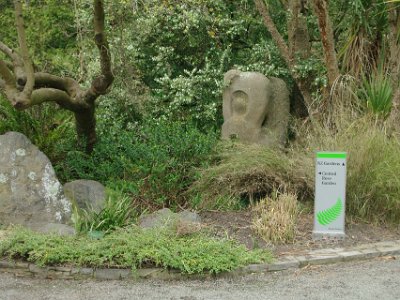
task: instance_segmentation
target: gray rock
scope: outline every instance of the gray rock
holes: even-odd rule
[[[277,146],[281,146],[285,143],[286,139],[289,117],[290,104],[289,97],[289,92],[284,81],[280,79],[271,77],[269,78],[260,73],[254,72],[241,72],[237,70],[230,70],[224,75],[223,112],[224,122],[222,128],[222,139],[228,139],[234,137],[243,142],[248,143],[255,143],[272,147]]]
[[[42,224],[44,223],[41,223],[37,224],[31,224],[29,228],[37,232],[48,234],[54,234],[64,236],[72,236],[76,234],[75,229],[71,226],[64,224],[54,223],[50,223]]]
[[[183,211],[179,213],[174,213],[170,210],[168,208],[164,208],[151,214],[140,217],[138,223],[141,228],[157,228],[161,227],[170,229],[175,230],[178,235],[184,235],[199,231],[201,227],[201,218],[197,213],[188,211]]]
[[[73,204],[75,202],[78,207],[82,209],[88,209],[92,210],[96,212],[100,212],[104,207],[106,196],[105,187],[100,183],[96,181],[90,180],[77,180],[70,182],[66,183],[63,187],[65,195]]]
[[[142,228],[146,228],[163,227],[170,225],[174,225],[173,224],[176,220],[176,214],[171,211],[171,210],[167,208],[163,208],[163,209],[157,211],[151,214],[141,216],[138,221],[138,225]]]
[[[70,222],[71,212],[71,203],[64,195],[61,184],[56,177],[54,170],[51,163],[47,157],[22,134],[14,132],[10,132],[0,136],[0,224],[20,224],[29,227],[34,223],[36,228],[41,224],[56,223],[65,224]]]
[[[201,218],[197,213],[186,210],[182,211],[177,214],[179,219],[186,222],[197,223],[201,224]]]

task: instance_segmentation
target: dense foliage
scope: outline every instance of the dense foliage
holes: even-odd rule
[[[223,0],[156,0],[142,1],[106,1],[107,27],[116,79],[111,92],[100,99],[96,110],[99,141],[91,155],[77,150],[71,114],[50,104],[20,112],[15,111],[0,95],[0,134],[10,130],[23,132],[51,158],[62,181],[78,178],[96,179],[151,209],[164,206],[179,207],[236,208],[250,199],[263,197],[278,188],[298,194],[299,200],[311,199],[313,188],[310,155],[315,149],[346,150],[354,157],[354,169],[349,169],[349,210],[352,215],[371,220],[378,210],[386,212],[382,219],[393,220],[399,216],[399,175],[392,171],[398,164],[398,139],[385,121],[398,105],[392,105],[398,89],[391,52],[400,38],[393,30],[391,15],[400,5],[395,1],[371,0],[329,1],[329,13],[333,27],[333,36],[341,75],[329,91],[325,90],[327,83],[327,72],[317,19],[310,0],[300,11],[308,29],[310,52],[305,58],[295,52],[293,68],[288,67],[270,32],[266,28],[252,0],[227,1]],[[255,71],[283,78],[292,89],[294,83],[305,82],[312,99],[310,104],[311,124],[293,121],[292,131],[298,136],[285,153],[226,145],[216,148],[221,122],[221,94],[223,73],[232,68]],[[99,63],[93,41],[91,0],[32,0],[24,2],[28,44],[36,69],[74,78],[86,86],[95,75]],[[267,0],[269,12],[278,31],[290,48],[290,24],[294,17],[288,6],[291,1]],[[1,1],[0,39],[13,47],[17,44],[12,1]],[[88,228],[91,221],[83,220],[82,227]],[[301,156],[294,156],[294,148]]]
[[[185,205],[185,198],[183,193],[193,181],[195,177],[195,168],[207,165],[208,156],[213,150],[217,137],[213,132],[206,134],[191,126],[181,123],[168,123],[164,121],[157,122],[146,122],[128,130],[121,130],[116,136],[113,126],[108,132],[104,132],[94,150],[90,155],[77,151],[69,151],[64,160],[59,162],[57,166],[62,179],[67,180],[82,178],[97,180],[112,188],[130,193],[140,200],[145,202],[150,206],[168,206]]]

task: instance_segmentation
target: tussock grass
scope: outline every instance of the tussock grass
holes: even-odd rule
[[[287,192],[302,191],[302,196],[309,197],[312,190],[312,182],[307,174],[303,173],[303,169],[296,168],[296,163],[301,164],[304,162],[296,162],[292,154],[283,152],[281,150],[271,149],[257,145],[245,145],[238,143],[233,143],[221,142],[219,152],[218,163],[202,171],[199,179],[192,187],[190,192],[194,193],[201,194],[202,199],[199,203],[200,208],[214,208],[214,199],[221,199],[225,197],[228,201],[244,199],[251,203],[269,194],[273,191]]]
[[[303,128],[303,142],[296,145],[297,155],[304,156],[315,150],[326,151],[344,151],[348,152],[346,215],[367,221],[379,222],[398,223],[400,218],[400,140],[394,136],[388,136],[385,123],[379,118],[369,115],[353,118],[350,112],[341,112],[340,116],[336,116],[334,126],[323,125],[319,126],[315,124],[307,129]],[[308,176],[313,176],[313,165]]]
[[[268,197],[263,199],[252,208],[256,216],[253,220],[252,225],[253,230],[263,239],[268,242],[288,242],[293,241],[295,234],[295,226],[298,214],[299,213],[296,194],[285,194],[276,195],[274,198]]]

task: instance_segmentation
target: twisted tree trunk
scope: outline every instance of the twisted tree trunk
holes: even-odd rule
[[[15,51],[0,41],[0,51],[6,55],[9,60],[0,60],[0,90],[16,109],[22,110],[46,102],[55,102],[63,108],[73,112],[76,120],[76,129],[79,140],[81,144],[85,144],[87,152],[91,152],[96,141],[95,120],[95,101],[99,96],[107,93],[114,79],[111,67],[111,56],[109,47],[104,30],[104,8],[102,0],[93,0],[94,14],[94,40],[99,51],[101,71],[100,75],[93,79],[90,88],[86,89],[82,88],[75,79],[67,77],[61,77],[47,73],[35,72],[31,63],[25,35],[24,22],[22,14],[22,0],[14,0],[17,32],[18,32],[19,52]]]

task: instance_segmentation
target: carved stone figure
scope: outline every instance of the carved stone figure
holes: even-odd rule
[[[290,103],[289,96],[289,92],[284,81],[280,79],[271,77],[269,78],[260,73],[254,72],[242,72],[238,70],[230,70],[224,75],[223,112],[224,122],[222,128],[222,139],[236,138],[244,143],[256,143],[268,146],[279,146],[285,144],[289,117]]]

